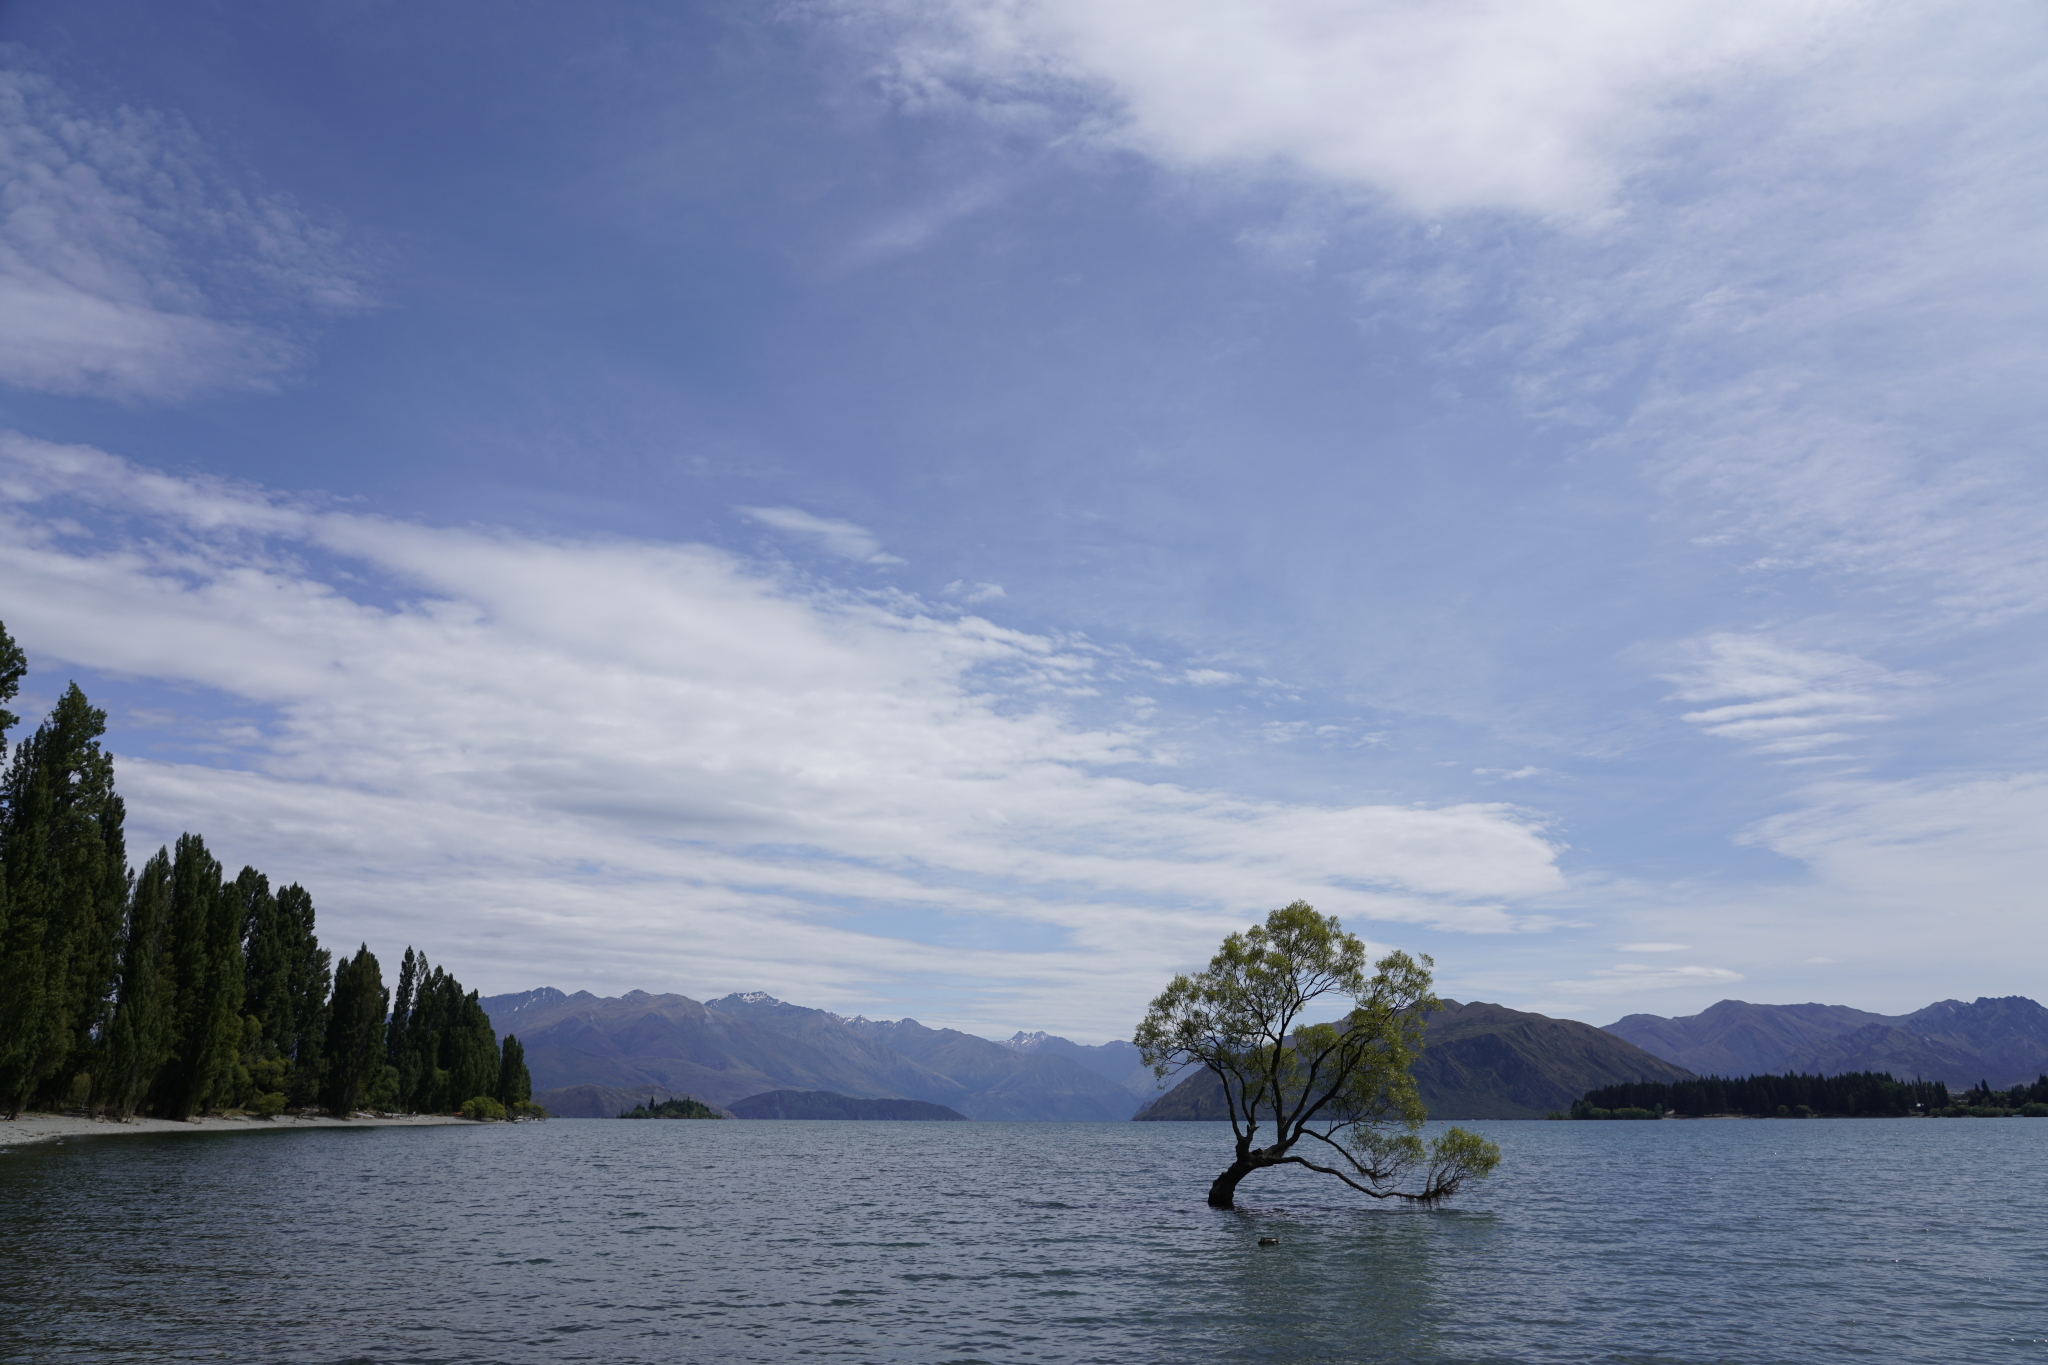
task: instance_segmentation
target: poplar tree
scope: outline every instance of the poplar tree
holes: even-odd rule
[[[5,881],[8,912],[4,935],[0,935],[0,1106],[13,1114],[32,1099],[48,1104],[65,1100],[78,1076],[89,1078],[106,1025],[130,880],[123,836],[124,806],[114,788],[112,761],[97,742],[105,729],[105,712],[91,706],[74,682],[33,736],[17,747],[0,788],[0,879]]]
[[[331,953],[319,945],[315,932],[315,913],[312,897],[296,882],[277,893],[275,902],[280,936],[285,946],[287,995],[291,1011],[290,1043],[279,1042],[291,1060],[285,1087],[289,1103],[300,1106],[316,1103],[321,1092],[325,1036],[328,1024]]]
[[[516,1036],[508,1034],[502,1041],[499,1077],[495,1097],[509,1108],[515,1105],[530,1102],[532,1095],[531,1079],[524,1058],[524,1048]]]
[[[170,1056],[151,1094],[151,1109],[167,1117],[182,1119],[225,1100],[232,1088],[242,1042],[241,1010],[243,986],[239,903],[232,886],[223,883],[221,866],[198,835],[187,833],[179,837],[172,866],[170,897],[170,956],[174,995],[170,1012]]]
[[[136,875],[130,899],[114,1015],[108,1033],[106,1056],[96,1086],[99,1103],[105,1111],[123,1119],[135,1112],[171,1053],[171,1008],[175,992],[170,955],[170,892],[172,872],[169,851],[161,848]]]
[[[356,955],[336,968],[325,1047],[326,1063],[325,1106],[336,1116],[345,1118],[353,1114],[385,1063],[383,1028],[389,999],[377,960],[363,944]]]
[[[236,879],[233,892],[239,904],[244,971],[243,1011],[245,1016],[245,1032],[253,1035],[243,1055],[253,1093],[281,1092],[290,1066],[290,1051],[295,1029],[295,1013],[290,993],[290,948],[285,925],[266,876],[246,865]]]

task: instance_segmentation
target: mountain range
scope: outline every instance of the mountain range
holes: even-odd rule
[[[1636,1013],[1604,1027],[1607,1031],[1666,1061],[1699,1074],[1734,1076],[1796,1072],[1827,1075],[1865,1071],[1887,1072],[1906,1080],[1917,1077],[1962,1089],[1984,1079],[1997,1089],[2032,1081],[2048,1071],[2048,1010],[2029,998],[2013,997],[1942,1001],[1904,1016],[1887,1016],[1841,1006],[1815,1004],[1765,1005],[1726,999],[1695,1015],[1675,1018]]]
[[[1445,999],[1443,1010],[1429,1017],[1422,1054],[1411,1070],[1429,1116],[1446,1119],[1541,1118],[1551,1112],[1562,1112],[1588,1090],[1622,1081],[1687,1079],[1691,1073],[1595,1027],[1481,1002],[1467,1004]],[[1228,1118],[1221,1082],[1206,1070],[1188,1078],[1134,1115],[1141,1120],[1218,1120]]]
[[[1019,1032],[1002,1042],[906,1020],[872,1020],[798,1006],[755,991],[707,1001],[635,991],[614,999],[544,988],[481,1001],[497,1032],[520,1036],[539,1100],[561,1115],[609,1117],[643,1100],[685,1094],[728,1109],[751,1097],[779,1091],[824,1092],[857,1100],[912,1100],[945,1107],[974,1119],[1091,1120],[1221,1118],[1221,1091],[1205,1072],[1165,1092],[1128,1040],[1086,1046],[1046,1032]],[[1883,1071],[1965,1087],[1983,1078],[2002,1088],[2048,1072],[2048,1009],[2024,997],[1942,1002],[1901,1017],[1820,1004],[1771,1006],[1728,1000],[1687,1018],[1634,1014],[1602,1029],[1491,1004],[1451,1002],[1427,1024],[1427,1045],[1413,1072],[1427,1109],[1439,1119],[1534,1118],[1565,1108],[1588,1090],[1624,1081],[1672,1081],[1694,1074],[1730,1075]]]
[[[912,1019],[876,1021],[797,1006],[756,991],[707,1001],[635,991],[616,999],[544,988],[481,1001],[498,1032],[519,1035],[539,1102],[611,1103],[613,1092],[669,1091],[728,1107],[750,1096],[778,1090],[823,1091],[854,1098],[909,1099],[945,1106],[974,1119],[1123,1120],[1139,1102],[1128,1085],[1137,1049],[1126,1043],[1088,1047],[1056,1039],[1013,1038],[1011,1046],[951,1029],[929,1029]],[[584,1087],[597,1087],[597,1094],[568,1094]]]

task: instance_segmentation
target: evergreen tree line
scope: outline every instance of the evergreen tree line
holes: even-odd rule
[[[131,872],[111,759],[100,746],[106,718],[73,683],[33,735],[17,743],[0,779],[0,1111],[76,1106],[118,1117],[142,1113],[181,1120],[208,1110],[247,1109],[264,1115],[316,1104],[342,1116],[364,1107],[421,1112],[530,1110],[531,1085],[517,1038],[498,1043],[476,994],[407,948],[395,1012],[375,957],[365,946],[337,965],[316,938],[313,898],[297,884],[273,891],[266,876],[247,866],[231,880],[198,835],[187,833]],[[24,654],[0,625],[0,707],[14,698],[27,668]],[[17,716],[0,708],[0,760]]]
[[[1712,1076],[1677,1082],[1632,1082],[1590,1090],[1572,1106],[1571,1118],[1658,1117],[1669,1111],[1692,1118],[1713,1114],[1875,1117],[1933,1113],[1951,1109],[1950,1094],[1944,1082],[1900,1081],[1885,1072],[1864,1072],[1825,1076],[1794,1073],[1730,1078]]]

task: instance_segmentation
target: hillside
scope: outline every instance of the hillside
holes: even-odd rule
[[[1527,1119],[1566,1109],[1588,1089],[1629,1080],[1679,1080],[1692,1074],[1590,1025],[1510,1009],[1494,1004],[1445,1001],[1445,1009],[1430,1018],[1424,1051],[1412,1070],[1431,1119]],[[1134,1117],[1144,1120],[1213,1120],[1227,1118],[1220,1081],[1206,1070],[1186,1080]]]
[[[1607,1026],[1607,1031],[1694,1073],[1734,1076],[1796,1072],[1829,1075],[1861,1071],[1885,1071],[1903,1078],[1922,1077],[1962,1088],[1986,1079],[1996,1088],[2029,1082],[2048,1071],[2048,1010],[2029,998],[2014,997],[1942,1001],[1905,1016],[1883,1016],[1845,1007],[1814,1004],[1764,1005],[1725,999],[1696,1015],[1672,1018],[1637,1013]]]

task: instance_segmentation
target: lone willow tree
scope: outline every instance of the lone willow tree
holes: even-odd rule
[[[1456,1127],[1426,1146],[1419,1133],[1426,1115],[1409,1068],[1422,1046],[1425,1015],[1442,1007],[1431,991],[1430,960],[1393,951],[1368,968],[1364,944],[1303,901],[1271,912],[1264,924],[1229,936],[1203,973],[1178,976],[1152,1004],[1135,1037],[1144,1061],[1162,1078],[1179,1067],[1198,1062],[1219,1080],[1235,1137],[1235,1160],[1211,1183],[1208,1205],[1232,1209],[1238,1184],[1255,1172],[1288,1164],[1335,1177],[1367,1195],[1433,1204],[1490,1174],[1501,1158],[1495,1144]],[[1350,1011],[1335,1023],[1304,1023],[1301,1018],[1321,1001],[1349,1000]],[[1398,1188],[1412,1176],[1420,1176],[1420,1188]]]

